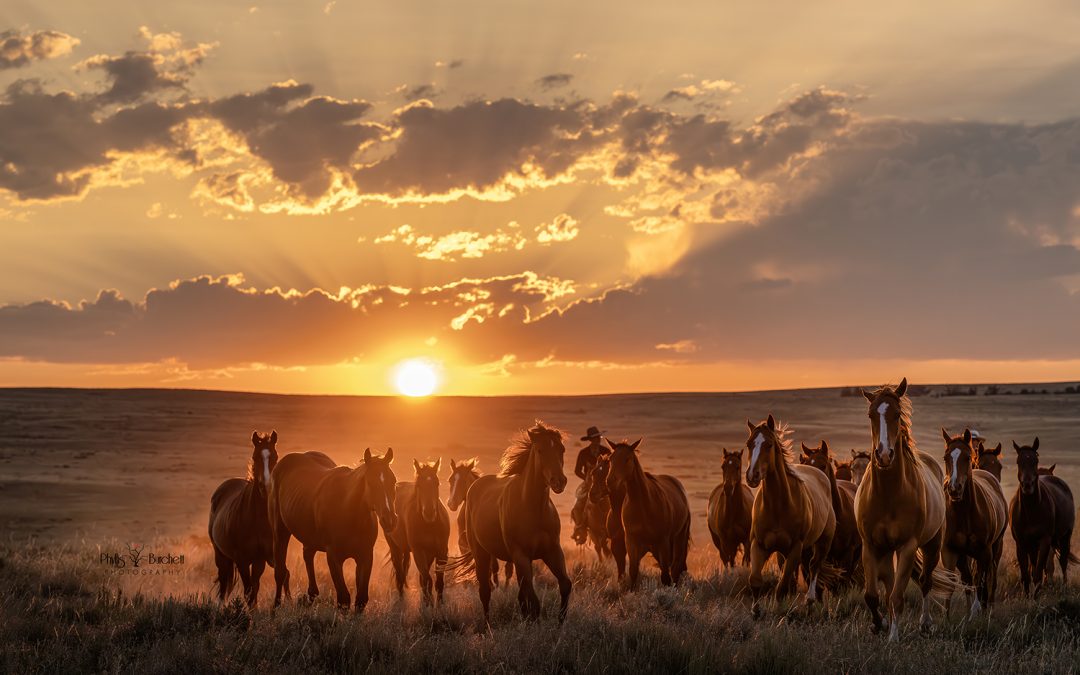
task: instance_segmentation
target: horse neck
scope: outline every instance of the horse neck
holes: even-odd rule
[[[729,512],[733,509],[740,509],[743,503],[742,498],[742,481],[737,478],[733,482],[732,480],[733,488],[730,492],[724,490],[725,510]]]
[[[352,504],[366,510],[374,511],[374,509],[367,493],[365,480],[366,470],[364,466],[352,468],[347,478],[349,488],[347,500]]]
[[[245,512],[261,513],[265,513],[267,509],[267,498],[265,493],[260,493],[256,480],[253,479],[248,481],[242,490],[240,500],[242,508]]]
[[[628,469],[628,474],[625,479],[625,499],[637,502],[646,501],[649,499],[649,494],[648,485],[644,471],[636,456],[631,457]]]
[[[841,499],[834,468],[831,459],[827,458],[824,473],[828,478],[830,485],[834,512],[839,516],[841,509]]]
[[[777,461],[772,464],[769,471],[765,475],[762,482],[762,490],[767,490],[766,494],[770,495],[769,503],[791,502],[794,498],[794,492],[788,472],[789,468],[783,458],[782,453],[777,451]]]
[[[542,502],[548,500],[550,488],[544,479],[539,459],[539,452],[532,446],[529,451],[529,455],[523,475],[523,484],[522,491],[526,502]]]
[[[901,446],[892,466],[887,469],[880,469],[872,459],[870,463],[872,480],[876,483],[895,486],[904,484],[915,485],[917,478],[916,456],[914,451],[908,443],[906,432]]]

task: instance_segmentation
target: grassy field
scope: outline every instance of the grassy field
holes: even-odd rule
[[[871,634],[860,590],[829,598],[826,612],[774,607],[754,621],[745,592],[745,571],[720,575],[703,516],[708,494],[720,480],[719,449],[745,443],[745,418],[761,419],[771,411],[794,426],[796,443],[826,438],[839,453],[865,445],[869,434],[864,399],[839,397],[837,390],[729,394],[426,400],[180,392],[0,390],[0,650],[0,672],[540,672],[948,672],[1080,672],[1080,568],[1067,589],[1058,580],[1034,601],[1019,594],[1011,537],[1007,535],[998,604],[990,616],[967,622],[959,605],[948,620],[936,609],[937,632],[919,636],[911,608],[898,645]],[[271,613],[272,573],[263,577],[262,607],[251,613],[238,603],[220,604],[208,597],[213,574],[205,528],[210,494],[223,478],[244,473],[251,429],[279,430],[279,453],[321,449],[342,463],[355,462],[367,447],[396,449],[398,478],[409,478],[412,459],[480,457],[481,469],[492,471],[509,437],[539,417],[568,431],[568,463],[586,426],[597,423],[615,438],[645,436],[641,458],[647,470],[670,473],[685,481],[693,513],[690,581],[678,589],[659,589],[653,571],[639,594],[622,594],[613,579],[615,571],[569,541],[569,514],[576,478],[556,500],[575,585],[567,623],[557,624],[557,589],[546,571],[538,579],[546,617],[536,624],[519,620],[515,587],[495,592],[491,627],[483,625],[474,584],[450,584],[443,608],[421,609],[414,577],[404,601],[392,594],[388,568],[378,564],[371,583],[372,600],[362,617],[336,611],[322,555],[315,562],[324,596],[313,606],[286,605]],[[1058,463],[1057,474],[1080,489],[1080,397],[1043,395],[915,398],[914,431],[924,451],[941,454],[940,427],[972,427],[1006,446],[1040,435],[1044,464]],[[134,575],[103,560],[103,553],[125,557],[133,544],[147,553],[184,555],[184,564],[160,567],[174,574]],[[295,592],[301,590],[302,564],[296,543],[290,550]],[[1002,484],[1008,498],[1017,484],[1010,449]],[[377,560],[387,551],[380,535]]]

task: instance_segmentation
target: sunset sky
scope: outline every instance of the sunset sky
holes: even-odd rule
[[[762,389],[876,383],[1080,380],[1080,4],[1062,1],[909,2],[893,7],[856,1],[678,2],[285,1],[153,3],[12,1],[0,14],[0,386],[167,386],[309,393],[393,394],[393,368],[408,358],[434,364],[443,394],[580,393]]]

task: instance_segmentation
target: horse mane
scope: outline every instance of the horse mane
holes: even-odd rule
[[[776,428],[772,431],[774,443],[779,450],[784,463],[784,468],[789,475],[796,476],[793,466],[795,460],[791,448],[792,441],[791,436],[791,430],[789,426],[779,420],[775,420],[776,424]],[[763,429],[768,430],[767,425]]]
[[[456,464],[456,468],[455,471],[465,467],[474,479],[476,479],[482,476],[482,472],[478,468],[478,457],[473,457]]]
[[[247,474],[246,479],[250,482],[256,482],[257,476],[256,478],[255,460],[254,453],[249,459],[247,467]]]
[[[563,432],[553,427],[549,426],[537,419],[535,424],[532,428],[519,432],[518,436],[512,440],[511,444],[504,452],[500,461],[499,477],[505,477],[523,474],[531,452],[532,442],[532,436],[540,434],[550,434],[561,440]]]
[[[912,458],[917,458],[916,453],[918,449],[912,431],[912,406],[910,398],[906,393],[901,397],[896,395],[896,388],[888,383],[871,392],[876,404],[878,397],[887,394],[893,396],[899,401],[900,411],[900,418],[899,422],[900,430],[904,440],[903,447],[905,452]]]

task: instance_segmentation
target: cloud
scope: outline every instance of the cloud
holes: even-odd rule
[[[548,91],[553,89],[565,87],[570,84],[573,79],[573,75],[568,73],[552,73],[544,76],[536,80],[536,84],[541,90]]]
[[[486,235],[473,231],[457,231],[441,236],[419,235],[410,225],[404,224],[387,234],[374,239],[374,244],[397,243],[416,249],[416,257],[431,260],[438,260],[452,262],[460,259],[479,258],[491,253],[522,249],[528,241],[517,232],[500,230]]]
[[[0,70],[19,68],[37,61],[58,58],[70,54],[76,46],[81,43],[78,39],[64,33],[50,30],[36,31],[24,34],[19,31],[8,30],[0,33]]]
[[[706,95],[724,95],[736,93],[742,90],[734,82],[727,80],[703,80],[697,84],[693,84],[671,89],[660,100],[665,103],[670,103],[680,101],[691,101]]]
[[[97,95],[103,104],[132,103],[152,94],[185,89],[197,66],[201,64],[214,45],[205,42],[185,47],[179,33],[154,34],[145,26],[140,28],[140,35],[149,47],[144,51],[129,51],[120,56],[96,55],[82,62],[78,67],[93,70],[104,71],[109,88]]]
[[[434,83],[423,83],[416,85],[401,85],[394,90],[406,101],[410,103],[423,99],[431,100],[435,98],[440,94]]]
[[[549,244],[557,242],[569,242],[576,238],[579,234],[578,223],[571,215],[563,213],[559,215],[550,223],[541,224],[536,227],[537,239],[538,243],[545,244]]]

